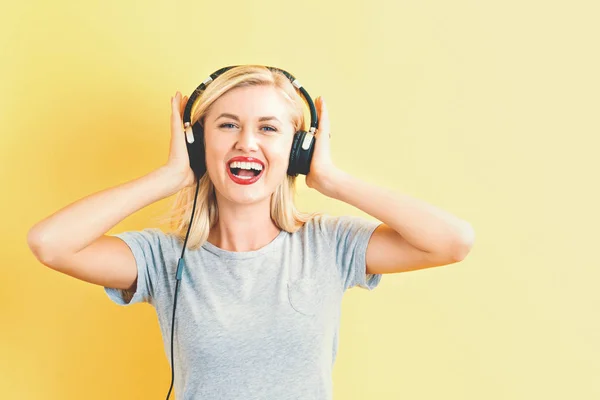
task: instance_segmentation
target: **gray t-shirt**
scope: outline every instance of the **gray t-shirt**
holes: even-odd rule
[[[332,400],[332,371],[337,352],[341,302],[344,291],[355,286],[373,290],[381,280],[381,274],[366,275],[366,248],[371,235],[380,222],[353,216],[336,217],[319,214],[293,234],[283,231],[270,243],[256,251],[234,252],[224,250],[206,242],[196,251],[185,250],[185,265],[177,296],[174,345],[175,395],[178,400],[328,400]],[[119,305],[147,302],[153,306],[157,313],[166,355],[170,365],[171,328],[177,264],[181,254],[182,244],[156,227],[139,231],[129,231],[114,235],[125,241],[131,249],[137,262],[138,278],[136,292],[104,287],[109,298]]]

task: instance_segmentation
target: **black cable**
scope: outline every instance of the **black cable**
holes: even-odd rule
[[[168,400],[172,390],[174,382],[174,357],[173,344],[175,316],[178,289],[182,274],[185,263],[183,258],[186,247],[187,242],[192,224],[196,205],[199,188],[199,179],[197,179],[197,185],[190,221],[184,242],[181,256],[179,260],[176,275],[176,284],[174,296],[174,303],[172,319],[171,340],[171,361],[172,379],[170,388],[167,395],[166,400]]]

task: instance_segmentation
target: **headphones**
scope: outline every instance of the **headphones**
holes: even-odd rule
[[[283,73],[301,93],[309,106],[311,115],[311,126],[308,132],[302,130],[295,132],[290,154],[287,174],[291,176],[296,176],[300,174],[308,175],[310,168],[310,164],[314,150],[314,135],[318,125],[317,114],[313,101],[308,93],[293,75],[283,70],[273,67],[265,67],[272,71]],[[183,120],[186,136],[186,140],[188,152],[190,159],[190,166],[194,172],[197,180],[201,178],[206,171],[203,125],[198,121],[191,125],[191,112],[195,101],[207,87],[209,83],[215,80],[219,75],[237,66],[229,66],[218,70],[212,74],[204,81],[199,85],[189,98],[183,114]]]
[[[199,182],[206,172],[204,137],[204,130],[199,120],[191,125],[191,112],[195,102],[210,83],[216,79],[223,73],[238,66],[228,66],[214,72],[196,88],[189,98],[182,117],[186,136],[186,142],[190,164],[196,179],[196,190],[192,212],[176,273],[176,282],[172,320],[171,339],[171,362],[172,380],[167,396],[168,400],[174,383],[174,371],[173,338],[178,289],[185,265],[184,256],[186,246],[193,220],[199,188]],[[284,74],[299,91],[309,107],[311,116],[311,124],[308,132],[301,130],[295,132],[291,149],[287,174],[292,177],[300,174],[307,175],[310,170],[310,166],[315,146],[315,132],[318,126],[318,119],[315,106],[310,96],[295,77],[289,73],[279,68],[264,66],[270,70]]]

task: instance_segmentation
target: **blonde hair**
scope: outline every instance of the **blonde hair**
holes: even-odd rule
[[[196,101],[191,119],[192,125],[198,120],[203,127],[205,118],[214,102],[223,95],[234,88],[252,86],[271,86],[279,90],[287,105],[291,115],[294,132],[304,129],[304,101],[286,76],[278,71],[273,71],[264,66],[252,65],[244,65],[229,69],[209,84]],[[214,186],[206,172],[199,182],[197,202],[186,248],[192,250],[198,249],[207,240],[210,230],[218,220],[219,215]],[[271,218],[277,227],[290,233],[297,231],[303,224],[321,212],[305,213],[297,210],[294,201],[294,197],[296,193],[296,177],[287,175],[271,196],[270,207]],[[188,229],[196,191],[196,183],[178,192],[170,210],[162,221],[170,223],[170,233],[183,243]]]

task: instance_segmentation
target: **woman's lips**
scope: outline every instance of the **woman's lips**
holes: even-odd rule
[[[263,171],[265,166],[265,165],[263,161],[257,158],[251,157],[241,156],[237,156],[232,158],[227,161],[227,166],[228,166],[233,162],[237,161],[244,162],[255,162],[259,164],[263,167]]]
[[[227,173],[231,180],[238,184],[243,185],[247,185],[252,184],[259,180],[263,174],[265,169],[264,164],[261,160],[251,157],[245,157],[237,156],[239,157],[234,157],[227,162],[226,169]],[[239,176],[234,175],[230,167],[231,163],[235,161],[246,162],[254,162],[259,164],[263,167],[256,176],[249,177],[245,177]]]
[[[251,177],[247,178],[235,176],[232,172],[228,165],[226,168],[228,176],[232,179],[235,183],[243,185],[248,185],[256,182],[262,175],[264,171],[264,169],[260,171],[258,175]]]

